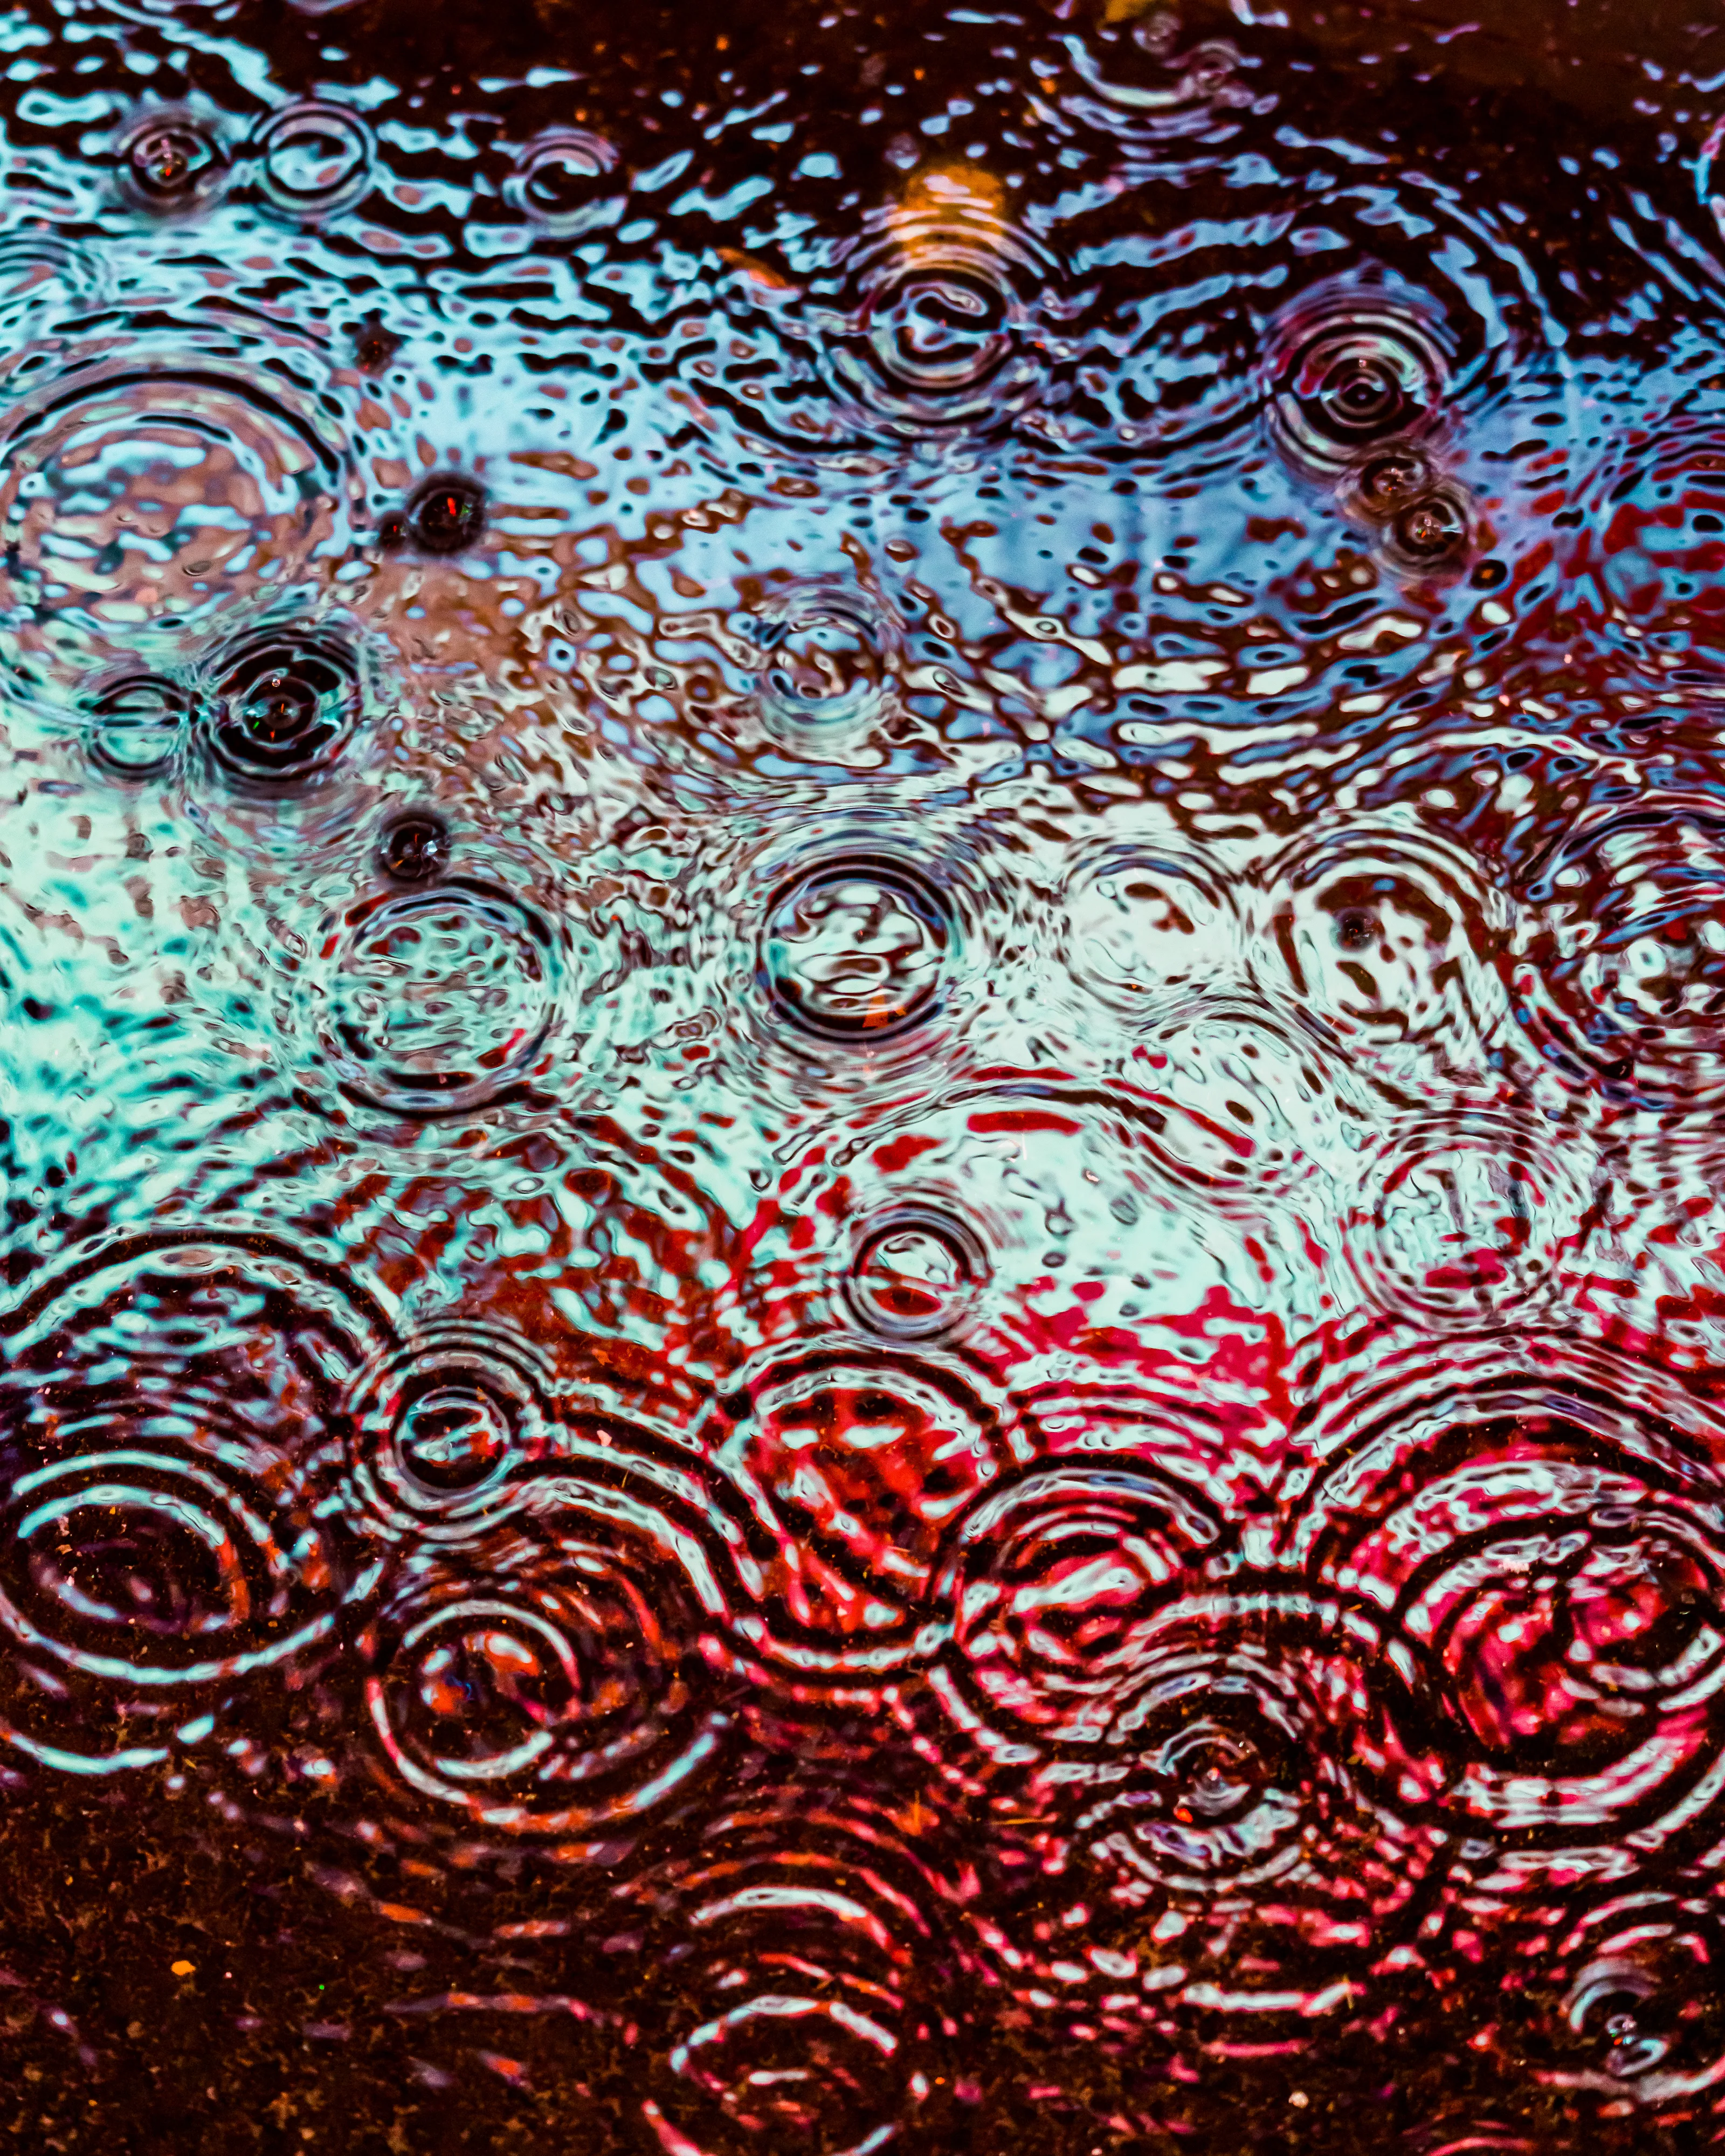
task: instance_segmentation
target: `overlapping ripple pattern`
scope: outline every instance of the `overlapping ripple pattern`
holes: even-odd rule
[[[30,0],[0,17],[0,2107],[8,2146],[66,2151],[580,2151],[586,2156],[1680,2155],[1725,2144],[1725,44],[1707,9],[1445,0],[994,0],[952,8],[380,0]]]

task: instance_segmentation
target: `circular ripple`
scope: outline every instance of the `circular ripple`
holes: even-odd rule
[[[95,1250],[33,1293],[11,1322],[0,1410],[8,1493],[0,1521],[0,1618],[13,1644],[0,1688],[0,1730],[16,1749],[87,1773],[150,1763],[177,1743],[196,1744],[270,1673],[332,1639],[341,1608],[372,1593],[379,1566],[331,1517],[325,1502],[342,1444],[342,1394],[362,1358],[388,1337],[388,1320],[335,1274],[263,1235],[237,1243],[187,1232]]]
[[[569,1477],[561,1482],[555,1526],[542,1537],[499,1536],[459,1563],[429,1558],[381,1621],[367,1697],[374,1731],[392,1768],[404,1784],[474,1824],[513,1832],[563,1835],[624,1825],[680,1796],[716,1759],[724,1723],[705,1710],[697,1609],[671,1525],[645,1504]]]
[[[1455,1377],[1440,1389],[1413,1373],[1344,1421],[1347,1440],[1294,1519],[1291,1546],[1317,1586],[1352,1595],[1379,1616],[1390,1658],[1409,1668],[1460,1742],[1461,1768],[1444,1805],[1522,1851],[1634,1840],[1645,1851],[1703,1831],[1725,1763],[1725,1513],[1676,1448],[1681,1403],[1637,1413],[1630,1374],[1599,1356],[1540,1378],[1546,1357],[1524,1347],[1524,1372],[1471,1373],[1505,1359],[1501,1350],[1462,1344],[1445,1356]]]
[[[370,900],[348,911],[335,932],[317,1031],[320,1046],[343,1091],[381,1110],[410,1118],[461,1114],[516,1096],[541,1070],[557,1022],[558,952],[551,928],[506,891],[466,878],[450,877],[433,888]]]
[[[1265,910],[1284,969],[1283,981],[1308,1012],[1384,1077],[1425,1086],[1434,1073],[1449,1075],[1480,1070],[1505,1014],[1494,963],[1507,942],[1510,911],[1471,856],[1434,834],[1412,829],[1355,826],[1301,839],[1265,873]]]
[[[1420,1810],[1434,1779],[1433,1763],[1407,1740],[1418,1722],[1392,1671],[1374,1666],[1370,1638],[1302,1597],[1219,1592],[1188,1572],[1142,1596],[1125,1580],[1122,1610],[1104,1609],[1101,1638],[1130,1646],[1111,1689],[1060,1701],[1066,1716],[1060,1747],[983,1738],[996,1832],[1007,1840],[1025,1822],[1045,1849],[1053,1839],[1094,1935],[1141,1953],[1154,1940],[1158,2013],[1176,2005],[1266,2031],[1279,2016],[1296,2029],[1358,2000],[1368,1973],[1395,1940],[1410,1936],[1440,1876],[1447,1837],[1395,1809]],[[1019,1997],[1045,2010],[1056,2005],[1065,1957],[1042,1927],[1043,1944],[1024,1943]],[[1104,1543],[1092,1550],[1086,1599],[1105,1604],[1110,1559]],[[1178,1533],[1157,1550],[1158,1563],[1189,1555]]]
[[[1416,1120],[1373,1145],[1363,1158],[1359,1195],[1347,1222],[1343,1248],[1358,1282],[1370,1300],[1397,1316],[1427,1323],[1511,1309],[1523,1320],[1556,1295],[1566,1265],[1575,1265],[1585,1239],[1590,1194],[1583,1180],[1584,1164],[1548,1124],[1483,1106]]]
[[[878,1675],[908,1653],[914,1606],[925,1592],[947,1527],[1009,1459],[1009,1440],[990,1406],[958,1369],[906,1353],[834,1351],[798,1353],[770,1360],[726,1394],[711,1440],[712,1459],[741,1494],[754,1525],[742,1583],[762,1613],[741,1625],[745,1638],[784,1667]]]
[[[1153,1649],[1158,1615],[1190,1585],[1204,1558],[1221,1543],[1220,1525],[1200,1498],[1147,1468],[1105,1466],[1076,1460],[1034,1469],[1007,1486],[988,1492],[963,1518],[932,1587],[935,1605],[949,1614],[952,1635],[945,1656],[951,1675],[992,1726],[1009,1731],[1020,1743],[1092,1746],[1109,1735]]]
[[[206,735],[215,762],[229,778],[247,785],[272,789],[303,787],[327,773],[341,757],[358,724],[362,701],[357,656],[344,643],[330,635],[273,631],[256,637],[224,654],[211,670],[211,709]]]
[[[747,1381],[730,1401],[743,1415],[725,1451],[800,1539],[819,1545],[860,1586],[920,1593],[947,1522],[998,1472],[1004,1445],[990,1411],[956,1373],[899,1354],[869,1358],[818,1353],[775,1363]]]
[[[670,2081],[642,2107],[667,2148],[701,2156],[759,2156],[795,2145],[816,2156],[856,2156],[896,2144],[928,2114],[942,2051],[937,2003],[927,1996],[932,1932],[928,1881],[878,1820],[850,1819],[819,1783],[797,1788],[775,1804],[723,1822],[697,1853],[647,1877],[634,1893],[656,1907],[649,1942],[656,1966],[656,2021]]]
[[[1115,1702],[1112,1732],[1117,1747],[1128,1730],[1132,1769],[1122,1787],[1119,1776],[1096,1776],[1082,1828],[1105,1837],[1133,1873],[1161,1887],[1203,1897],[1264,1887],[1308,1858],[1328,1801],[1343,1791],[1343,1779],[1324,1759],[1320,1723],[1292,1667],[1250,1644],[1222,1652],[1199,1639],[1175,1644],[1165,1640],[1127,1696]]]
[[[203,118],[173,107],[146,116],[134,126],[122,141],[118,157],[122,189],[133,205],[157,215],[183,214],[206,208],[220,192],[228,172],[228,157],[218,136]]]
[[[941,891],[909,861],[888,855],[836,853],[806,863],[779,886],[768,901],[758,950],[757,980],[774,1009],[794,1027],[826,1040],[863,1045],[894,1037],[927,1021],[936,1013],[957,927]]]
[[[308,413],[297,409],[290,382],[264,372],[259,339],[241,331],[231,372],[208,349],[223,340],[218,325],[197,357],[175,344],[147,365],[103,357],[38,391],[23,388],[0,445],[0,578],[10,641],[22,665],[74,688],[101,671],[136,670],[155,649],[172,660],[224,615],[299,578],[316,553],[338,541],[339,462]]]
[[[477,1323],[448,1322],[418,1331],[366,1373],[351,1405],[357,1492],[367,1516],[410,1537],[463,1538],[497,1514],[513,1474],[546,1450],[547,1373],[540,1356],[524,1339]]]
[[[900,631],[883,604],[864,588],[834,578],[812,578],[776,588],[755,608],[747,631],[762,654],[755,697],[767,727],[804,747],[866,729],[878,723],[892,706],[894,670],[900,656]]]
[[[311,220],[339,213],[362,200],[371,187],[373,146],[369,129],[357,113],[339,105],[310,100],[276,112],[264,124],[250,146],[260,192],[270,206],[297,219]]]
[[[1274,1218],[1278,1203],[1307,1208],[1322,1200],[1322,1153],[1353,1141],[1369,1097],[1334,1043],[1299,1009],[1253,993],[1232,993],[1224,991],[1190,996],[1162,1014],[1152,1034],[1132,1052],[1132,1075],[1155,1086],[1118,1086],[1114,1113],[1130,1124],[1134,1147],[1154,1159],[1165,1177],[1211,1212],[1262,1224]]]
[[[1107,1358],[1129,1337],[1143,1354],[1190,1359],[1229,1312],[1249,1327],[1272,1276],[1281,1289],[1305,1276],[1266,1224],[1263,1190],[1253,1187],[1253,1144],[1237,1131],[1124,1081],[1092,1085],[1046,1069],[986,1070],[931,1096],[925,1087],[871,1115],[853,1111],[850,1131],[816,1137],[748,1229],[751,1263],[727,1293],[722,1312],[743,1353],[836,1323],[884,1337],[902,1313],[962,1344],[967,1355],[1004,1371],[1055,1357],[1075,1393],[1083,1380],[1068,1358],[1091,1349]],[[892,1241],[906,1223],[901,1263],[916,1273],[896,1270]],[[878,1277],[872,1287],[859,1278],[860,1261]]]
[[[1451,1710],[1471,1738],[1476,1762],[1454,1799],[1471,1816],[1501,1831],[1608,1839],[1658,1824],[1671,1832],[1718,1775],[1725,1689],[1725,1617],[1721,1611],[1722,1523],[1636,1481],[1567,1462],[1553,1448],[1540,1463],[1526,1457],[1526,1425],[1495,1434],[1519,1455],[1507,1462],[1479,1461],[1434,1481],[1350,1554],[1356,1569],[1396,1591],[1396,1629],[1428,1656]],[[1413,1578],[1397,1563],[1415,1547],[1425,1561]]]
[[[187,1414],[217,1409],[228,1422],[239,1418],[300,1460],[317,1454],[340,1419],[341,1397],[353,1373],[393,1332],[388,1314],[357,1281],[289,1242],[259,1231],[228,1236],[211,1230],[167,1229],[74,1251],[67,1263],[31,1289],[6,1322],[7,1368],[0,1386],[9,1440],[50,1446],[55,1455],[68,1401],[86,1387],[99,1413],[125,1423],[161,1399]]]
[[[1615,454],[1591,485],[1592,525],[1579,550],[1579,566],[1590,571],[1602,612],[1602,626],[1613,642],[1655,677],[1717,692],[1725,658],[1725,434],[1703,422],[1679,422],[1655,434],[1638,438]]]
[[[1382,454],[1387,444],[1418,434],[1435,424],[1449,390],[1451,365],[1440,333],[1430,313],[1413,299],[1371,286],[1331,284],[1307,293],[1272,327],[1265,362],[1271,438],[1280,454],[1300,472],[1333,479],[1364,458]]]
[[[1524,881],[1528,916],[1512,954],[1512,978],[1523,1024],[1536,1050],[1574,1085],[1603,1089],[1613,1098],[1662,1110],[1702,1112],[1725,1099],[1725,819],[1707,798],[1671,793],[1585,819],[1561,839]]]
[[[222,1684],[293,1657],[331,1629],[327,1611],[307,1615],[308,1582],[326,1575],[328,1565],[309,1526],[305,1496],[275,1461],[216,1439],[203,1460],[151,1449],[89,1450],[16,1477],[0,1528],[8,1548],[0,1567],[13,1591],[0,1596],[0,1614],[23,1645],[119,1686]]]
[[[603,219],[605,206],[599,182],[618,167],[619,154],[608,141],[578,129],[554,129],[540,135],[523,147],[504,187],[504,198],[513,208],[553,236],[572,238]]]
[[[173,765],[188,730],[193,707],[192,697],[179,683],[158,676],[132,675],[108,684],[90,697],[87,706],[90,721],[90,747],[92,757],[109,776],[130,783],[140,783],[162,775]]]
[[[1117,844],[1080,862],[1066,880],[1056,915],[1060,922],[1059,956],[1063,969],[1108,1007],[1137,1024],[1150,1023],[1169,1003],[1214,980],[1241,941],[1235,909],[1219,873],[1197,857],[1161,848]]]
[[[989,1263],[982,1240],[968,1221],[936,1204],[911,1203],[891,1208],[857,1224],[854,1255],[845,1276],[844,1293],[852,1313],[863,1329],[889,1339],[935,1339],[960,1332],[988,1276]]]
[[[1556,1946],[1552,1972],[1539,1990],[1558,1992],[1554,2010],[1525,2033],[1526,2052],[1538,2080],[1560,2087],[1589,2090],[1616,2102],[1656,2107],[1696,2097],[1725,2081],[1725,1922],[1716,1902],[1650,1891],[1617,1892],[1585,1912]]]
[[[1045,385],[1050,338],[1036,331],[1055,270],[1033,240],[1008,220],[1000,182],[982,169],[957,165],[926,170],[912,177],[902,198],[870,216],[848,265],[844,297],[845,327],[829,355],[837,386],[865,424],[901,439],[1004,427],[1026,410]]]

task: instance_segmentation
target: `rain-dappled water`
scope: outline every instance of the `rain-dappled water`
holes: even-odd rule
[[[1691,2151],[1725,2133],[1725,18],[1675,4],[1083,0],[939,8],[439,0],[35,0],[0,18],[0,2125],[21,2149],[989,2156]]]

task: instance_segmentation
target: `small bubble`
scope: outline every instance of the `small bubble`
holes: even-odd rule
[[[422,552],[437,556],[454,556],[475,543],[485,526],[485,495],[477,483],[462,475],[435,475],[418,490],[408,505],[404,521],[405,536]]]
[[[429,881],[448,865],[449,848],[448,830],[439,819],[429,814],[414,814],[401,817],[386,828],[379,849],[378,860],[383,872],[395,880],[410,884]]]
[[[1354,486],[1354,499],[1363,512],[1374,517],[1389,517],[1430,486],[1433,475],[1429,461],[1416,450],[1401,446],[1370,459],[1360,468]]]
[[[401,339],[388,331],[376,316],[369,318],[353,332],[353,352],[356,362],[368,377],[378,377],[388,367],[401,348]]]
[[[1452,495],[1435,490],[1416,501],[1394,518],[1391,529],[1392,549],[1413,567],[1436,567],[1451,562],[1466,549],[1469,532],[1466,510]]]

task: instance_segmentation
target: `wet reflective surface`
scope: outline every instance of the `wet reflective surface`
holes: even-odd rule
[[[637,2151],[652,2156],[1699,2150],[1725,2135],[1725,29],[1675,8],[1087,4],[892,13],[71,0],[5,18],[0,300],[0,2125],[21,2148]]]

